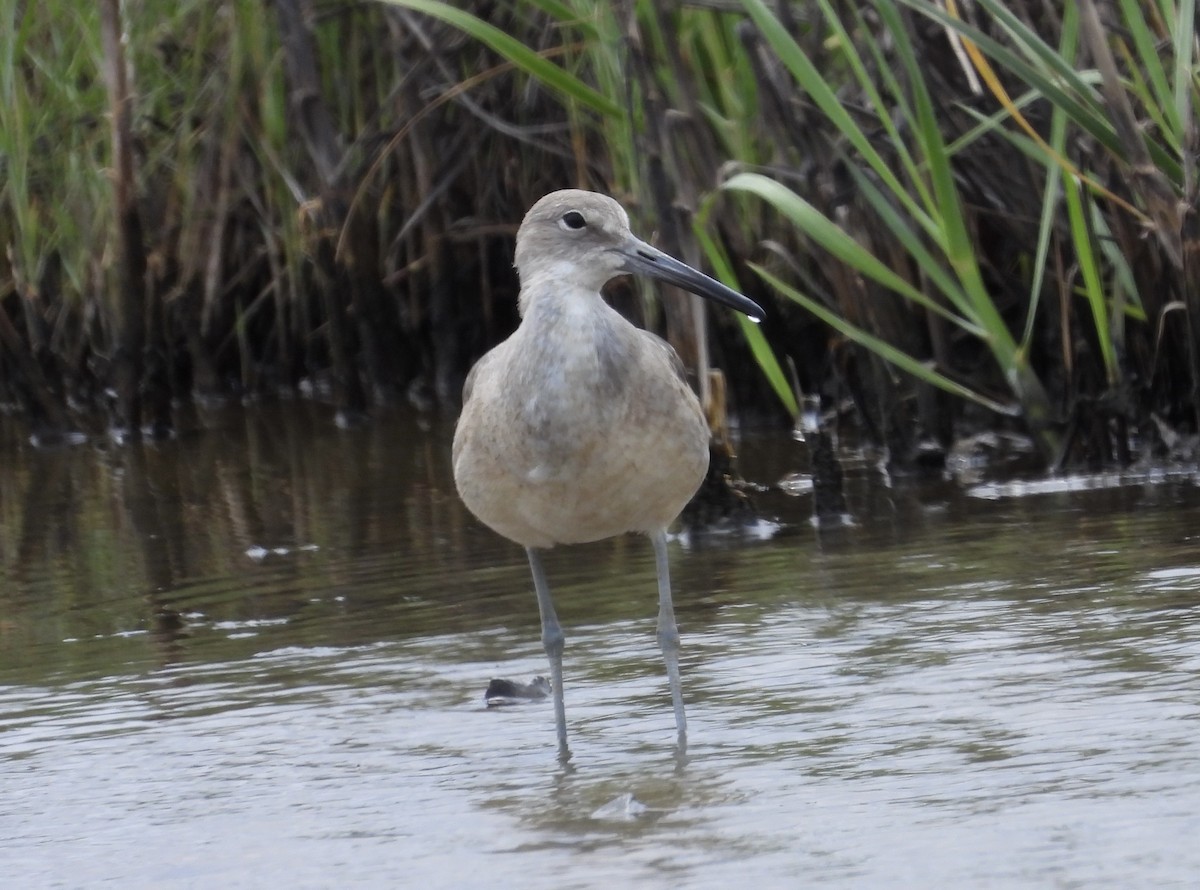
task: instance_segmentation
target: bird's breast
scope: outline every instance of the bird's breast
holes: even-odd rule
[[[486,359],[455,434],[455,477],[465,504],[487,525],[520,544],[539,546],[596,540],[629,531],[649,531],[669,525],[694,493],[708,466],[708,432],[697,399],[676,372],[668,349],[609,311],[613,317],[589,315],[582,318],[526,318],[520,330]]]

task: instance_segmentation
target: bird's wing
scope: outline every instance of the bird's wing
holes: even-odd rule
[[[639,336],[656,347],[662,353],[664,358],[680,381],[689,386],[686,369],[676,351],[670,344],[660,337],[643,329],[638,329]]]
[[[488,352],[481,357],[470,370],[464,382],[461,401],[463,406],[467,404],[471,397],[476,379],[482,371],[483,368],[493,360],[494,352]]]

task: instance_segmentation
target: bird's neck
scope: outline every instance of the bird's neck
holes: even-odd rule
[[[601,390],[609,396],[627,383],[630,350],[636,337],[636,329],[604,302],[597,291],[560,285],[553,288],[529,293],[520,332],[523,350],[528,350],[528,363],[543,380],[550,379],[561,381],[564,387],[586,390]]]
[[[519,299],[519,310],[522,317],[527,315],[534,303],[558,303],[585,306],[605,305],[600,295],[601,289],[611,276],[610,272],[589,268],[583,268],[568,259],[541,263],[532,273],[522,270],[521,278],[522,284]]]

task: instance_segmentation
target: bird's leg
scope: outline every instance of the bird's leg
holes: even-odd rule
[[[659,594],[659,609],[657,629],[657,636],[666,666],[678,733],[678,741],[681,749],[686,746],[686,719],[683,701],[679,665],[680,640],[673,607],[669,573],[666,533],[665,528],[650,534],[655,551]]]
[[[535,586],[542,627],[542,642],[549,661],[560,759],[565,761],[569,756],[564,705],[562,656],[564,647],[564,636],[555,612],[548,584],[538,551],[528,546],[527,552]]]

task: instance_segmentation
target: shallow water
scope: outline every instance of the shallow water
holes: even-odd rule
[[[652,550],[637,537],[551,552],[545,561],[567,635],[566,694],[573,760],[558,764],[549,703],[487,709],[481,696],[491,676],[525,680],[546,671],[524,553],[477,525],[458,505],[448,473],[449,426],[391,417],[366,430],[338,431],[317,407],[299,405],[204,415],[205,431],[162,444],[35,451],[10,440],[0,467],[0,862],[6,886],[253,887],[728,887],[749,878],[764,887],[1194,886],[1200,857],[1200,488],[1189,474],[1095,486],[962,488],[949,483],[887,483],[864,461],[848,466],[853,526],[817,534],[809,522],[810,498],[767,491],[757,498],[777,533],[674,541],[672,554],[691,745],[681,759],[654,635],[655,601]],[[765,486],[806,467],[804,449],[775,433],[742,443],[742,473]]]

